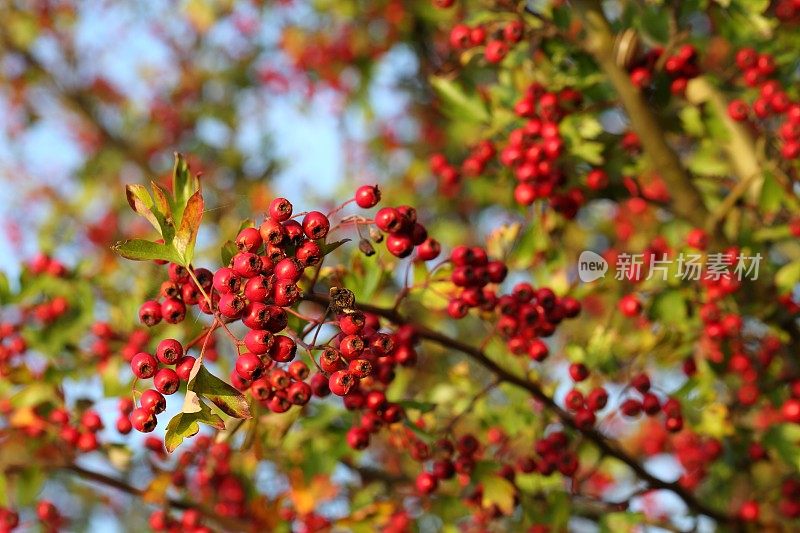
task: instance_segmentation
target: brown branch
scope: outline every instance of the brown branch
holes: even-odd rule
[[[555,403],[554,399],[545,393],[540,384],[512,373],[495,362],[482,350],[469,344],[436,331],[408,319],[395,310],[360,303],[356,305],[362,311],[372,313],[387,319],[396,324],[411,324],[420,338],[433,342],[447,348],[463,353],[496,376],[498,380],[525,390],[559,418],[563,424],[579,432],[599,449],[601,453],[614,458],[628,466],[638,478],[647,483],[650,488],[670,491],[679,496],[692,511],[709,517],[722,524],[734,524],[735,518],[708,506],[694,495],[676,482],[668,482],[656,477],[650,473],[634,458],[629,455],[614,442],[594,428],[586,429],[578,427],[570,414]],[[328,306],[331,298],[323,294],[304,294],[304,299]]]
[[[704,227],[708,217],[708,210],[700,193],[683,167],[675,151],[668,145],[655,115],[639,91],[631,82],[628,73],[616,63],[613,52],[614,34],[600,7],[600,3],[594,0],[578,0],[574,3],[585,24],[586,38],[583,44],[587,52],[591,54],[618,94],[621,102],[628,115],[632,128],[639,138],[652,166],[667,183],[672,197],[672,208],[675,213],[700,228]]]
[[[63,468],[65,470],[74,473],[84,480],[89,481],[113,488],[130,495],[140,498],[145,496],[146,490],[137,488],[129,484],[124,480],[86,469],[75,464],[71,464]],[[183,500],[172,499],[168,499],[167,503],[169,507],[182,510],[191,509],[197,509],[208,520],[218,524],[224,531],[244,531],[253,529],[253,526],[235,519],[222,517],[212,510],[198,504]]]

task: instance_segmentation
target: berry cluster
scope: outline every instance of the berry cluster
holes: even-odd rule
[[[500,63],[508,54],[513,47],[523,39],[525,32],[525,27],[521,21],[515,20],[509,22],[488,27],[481,25],[471,27],[465,24],[456,24],[451,30],[449,37],[449,43],[453,50],[458,52],[468,50],[475,47],[485,45],[484,56],[487,62],[491,64]]]
[[[67,523],[65,518],[54,504],[48,500],[40,500],[36,506],[36,514],[41,526],[41,530],[50,533],[55,533],[61,530]],[[14,510],[10,508],[0,506],[0,533],[9,533],[20,526],[19,514]]]
[[[677,96],[684,95],[689,80],[696,77],[700,74],[697,50],[694,46],[688,44],[679,48],[677,52],[666,59],[662,58],[665,51],[661,48],[653,48],[631,63],[628,68],[632,84],[641,89],[647,88],[652,84],[654,73],[659,62],[663,61],[663,70],[671,78],[670,87],[671,93]]]
[[[624,416],[632,418],[638,416],[643,412],[648,416],[654,416],[663,411],[666,417],[664,424],[667,431],[674,433],[679,432],[683,427],[683,420],[680,403],[676,398],[669,398],[662,404],[659,398],[651,389],[651,381],[647,374],[642,373],[635,376],[630,383],[630,387],[639,393],[639,398],[629,397],[622,402],[619,409]]]
[[[496,148],[492,142],[484,139],[476,145],[462,163],[460,170],[448,162],[445,156],[440,153],[433,154],[430,159],[429,164],[432,171],[439,179],[443,195],[453,196],[457,193],[460,187],[462,175],[469,177],[476,177],[481,175],[485,170],[488,164],[496,155]]]
[[[393,255],[399,258],[409,257],[417,246],[418,259],[425,261],[435,259],[440,254],[440,244],[434,239],[429,237],[426,228],[417,221],[417,213],[413,207],[402,205],[395,207],[384,207],[377,211],[374,218],[375,225],[383,232],[387,233],[386,238],[386,248]]]
[[[760,121],[758,125],[765,129],[774,129],[780,142],[780,155],[788,161],[800,157],[800,102],[793,100],[777,80],[770,79],[776,72],[776,66],[773,57],[768,54],[760,54],[751,48],[743,48],[737,52],[735,59],[737,67],[743,72],[742,82],[748,87],[759,89],[757,98],[756,96],[749,105],[744,99],[733,99],[728,106],[728,114],[733,120],[741,122],[746,121],[752,116]]]

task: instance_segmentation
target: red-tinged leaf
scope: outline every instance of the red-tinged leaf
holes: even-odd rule
[[[249,405],[245,397],[240,392],[230,385],[219,378],[210,373],[204,366],[200,366],[195,376],[188,382],[188,390],[194,392],[201,398],[208,399],[228,415],[236,418],[245,419],[251,418]]]
[[[161,226],[157,217],[152,211],[154,204],[150,194],[144,186],[136,184],[126,185],[126,197],[129,204],[133,211],[147,219],[156,230],[161,232]]]
[[[178,253],[183,259],[182,265],[187,266],[190,264],[193,257],[195,243],[202,219],[204,208],[204,201],[201,192],[197,190],[189,199],[183,212],[179,228],[175,236],[173,244]]]
[[[175,263],[180,263],[181,259],[176,252],[176,250],[171,246],[140,239],[136,239],[119,242],[112,246],[112,250],[119,255],[128,259],[141,261],[154,260],[163,260]]]

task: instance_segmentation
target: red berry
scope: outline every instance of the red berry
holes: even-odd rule
[[[184,353],[182,345],[176,339],[164,339],[157,345],[156,356],[164,365],[174,365],[179,359],[183,357]]]
[[[231,262],[232,268],[237,275],[246,278],[251,278],[258,275],[260,273],[262,266],[261,257],[252,252],[240,252],[233,257]]]
[[[162,319],[161,307],[154,299],[143,303],[139,311],[139,318],[142,323],[149,327],[151,327],[159,323]]]
[[[635,295],[630,294],[622,297],[619,302],[618,306],[622,314],[627,317],[633,317],[637,315],[641,312],[642,308],[641,304]]]
[[[330,228],[330,222],[324,214],[318,211],[311,211],[303,218],[302,227],[305,234],[309,239],[314,240],[322,239],[326,237]]]
[[[293,360],[296,354],[297,346],[294,340],[287,336],[283,335],[275,335],[271,346],[269,352],[270,357],[277,362],[288,362]]]
[[[158,362],[152,355],[144,352],[140,352],[131,359],[131,368],[135,376],[140,379],[147,379],[153,377],[153,376],[158,368]]]
[[[416,479],[415,484],[418,492],[423,495],[427,495],[433,492],[437,489],[438,485],[438,478],[431,473],[427,472],[421,472]]]
[[[216,271],[213,276],[213,288],[221,294],[234,293],[238,291],[242,280],[233,268],[223,267]]]
[[[149,389],[143,393],[140,399],[140,404],[142,408],[150,411],[156,414],[163,412],[166,408],[166,401],[161,392],[153,389]]]
[[[282,222],[287,220],[292,216],[293,206],[286,198],[279,198],[272,199],[268,211],[270,218],[278,222]]]
[[[173,298],[166,298],[161,306],[161,313],[165,321],[171,324],[176,324],[184,320],[186,312],[185,304],[181,301]]]
[[[411,236],[400,233],[395,233],[389,235],[386,239],[387,250],[393,255],[399,258],[404,258],[409,256],[412,252],[414,248],[414,244]]]
[[[245,345],[250,352],[257,355],[263,355],[268,353],[273,343],[273,336],[269,331],[252,329],[252,330],[248,331],[244,338]]]
[[[339,396],[345,396],[356,383],[356,378],[348,372],[343,370],[340,370],[333,373],[328,380],[328,385],[331,392]]]
[[[196,361],[196,358],[187,355],[180,359],[176,364],[175,370],[179,377],[183,381],[188,381],[192,370]]]
[[[441,247],[438,241],[429,237],[418,246],[417,251],[417,256],[420,260],[425,261],[433,260],[439,256],[441,252]]]
[[[370,438],[369,432],[365,429],[361,427],[353,427],[348,430],[346,439],[349,446],[353,449],[358,450],[362,450],[368,447]]]
[[[246,353],[238,356],[235,366],[236,372],[243,378],[250,381],[257,379],[263,375],[264,370],[264,366],[260,358],[252,353]]]
[[[507,45],[504,41],[496,40],[492,40],[487,43],[484,55],[486,59],[489,63],[500,63],[507,54],[509,50]]]
[[[274,219],[267,219],[259,226],[259,233],[264,243],[274,245],[280,245],[287,236],[287,227]]]
[[[133,428],[140,432],[147,433],[152,432],[155,428],[157,424],[157,420],[151,411],[142,408],[138,408],[133,410],[129,417]]]
[[[251,227],[241,229],[235,241],[235,242],[240,252],[257,252],[263,243],[263,240],[258,229]]]
[[[307,241],[298,247],[295,253],[295,258],[305,267],[317,265],[323,258],[322,251],[315,241]]]
[[[404,223],[399,211],[392,207],[386,207],[379,209],[375,216],[375,225],[382,231],[390,233],[394,233],[402,229]]]
[[[155,375],[153,381],[154,385],[158,391],[165,395],[169,395],[173,394],[178,390],[180,383],[180,378],[174,369],[167,368],[161,368]]]
[[[759,505],[756,501],[750,500],[742,504],[739,510],[739,515],[741,519],[747,522],[754,522],[758,520],[760,512]]]
[[[373,207],[380,201],[381,197],[380,191],[377,185],[365,185],[358,188],[355,194],[355,199],[358,206],[365,209]]]
[[[569,370],[570,375],[574,382],[580,382],[584,380],[588,377],[589,373],[588,369],[584,364],[580,363],[575,363],[570,365]]]

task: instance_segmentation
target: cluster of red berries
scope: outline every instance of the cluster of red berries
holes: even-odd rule
[[[501,313],[497,323],[498,332],[505,338],[509,349],[515,355],[527,354],[533,361],[542,362],[549,356],[549,349],[541,337],[549,337],[554,333],[557,326],[565,319],[575,318],[581,312],[581,303],[571,296],[559,297],[548,287],[535,288],[527,282],[520,282],[513,287],[511,293],[498,297],[496,309]]]
[[[579,467],[579,460],[576,453],[568,448],[570,444],[568,435],[562,431],[555,431],[537,440],[534,446],[534,450],[538,458],[528,458],[523,462],[524,472],[537,472],[548,477],[557,471],[564,476],[571,477],[576,473]]]
[[[440,483],[453,478],[457,474],[467,476],[471,474],[481,453],[480,442],[473,434],[464,434],[454,443],[448,438],[439,439],[435,444],[435,454],[432,458],[429,446],[420,447],[425,453],[418,454],[420,460],[431,460],[429,469],[421,472],[417,477],[415,483],[418,494],[427,495],[436,491]]]
[[[340,331],[322,351],[319,363],[321,370],[330,376],[327,382],[328,390],[338,396],[343,396],[344,405],[349,410],[364,410],[359,423],[348,431],[347,442],[354,450],[368,447],[370,435],[376,433],[383,427],[400,421],[404,416],[404,409],[399,405],[387,400],[384,390],[394,379],[396,365],[411,366],[416,365],[417,355],[414,345],[417,339],[413,329],[407,326],[401,326],[392,334],[381,332],[377,316],[353,310],[339,315],[337,322]]]
[[[790,478],[783,481],[781,485],[781,500],[778,507],[781,513],[790,518],[795,518],[800,517],[800,480],[796,478]]]
[[[66,524],[66,520],[55,505],[48,500],[40,500],[36,506],[36,515],[42,527],[42,530],[48,532],[56,532],[61,530]],[[5,507],[0,506],[0,533],[9,533],[17,528],[20,524],[19,515],[15,510]]]
[[[129,412],[130,421],[134,429],[141,432],[149,432],[154,430],[157,424],[156,416],[166,409],[166,403],[165,396],[173,394],[178,391],[181,381],[187,382],[196,358],[184,354],[184,349],[180,342],[174,339],[165,339],[158,343],[155,356],[147,352],[139,352],[130,361],[131,369],[137,379],[147,380],[152,378],[154,388],[143,392],[139,399],[140,407],[136,408]],[[120,409],[124,415],[125,410]]]
[[[23,357],[27,349],[27,344],[24,338],[20,335],[18,323],[8,321],[0,323],[0,377],[8,374],[12,367],[16,366],[17,362]]]
[[[458,289],[457,295],[450,299],[447,309],[449,316],[455,319],[460,319],[466,316],[470,308],[479,308],[485,311],[493,311],[499,301],[495,291],[486,287],[490,284],[499,284],[503,282],[509,272],[506,266],[501,260],[494,260],[490,261],[485,250],[480,247],[470,247],[462,245],[454,248],[450,255],[450,260],[453,266],[451,280]]]
[[[70,308],[69,301],[63,296],[59,295],[45,300],[39,303],[33,305],[24,311],[31,313],[33,317],[44,325],[50,325],[66,314]]]
[[[413,251],[417,248],[417,257],[423,261],[435,259],[439,254],[441,249],[439,242],[429,236],[426,228],[417,221],[417,213],[413,207],[403,205],[395,207],[384,207],[377,211],[374,218],[374,223],[381,231],[386,233],[386,248],[391,254],[399,258],[409,257]]]
[[[491,64],[500,63],[508,54],[513,46],[522,41],[525,33],[525,28],[522,22],[518,20],[514,20],[494,27],[489,31],[482,25],[471,27],[465,24],[457,24],[451,30],[449,37],[450,46],[456,51],[462,51],[485,44],[484,55],[487,62]]]
[[[691,431],[684,431],[675,436],[672,442],[676,457],[685,470],[678,482],[687,489],[695,489],[707,476],[709,466],[721,456],[723,449],[721,442],[713,437],[702,437]]]
[[[460,169],[448,162],[446,157],[440,153],[433,154],[430,159],[429,164],[432,171],[438,178],[442,192],[447,196],[454,196],[460,188],[462,176],[477,177],[485,171],[487,165],[496,156],[496,148],[491,141],[484,139],[477,143],[468,156],[463,161]]]
[[[48,419],[55,427],[62,442],[71,448],[83,453],[87,453],[98,449],[99,443],[97,433],[104,428],[102,420],[97,411],[93,409],[88,409],[83,412],[75,423],[71,425],[71,417],[69,412],[63,408],[55,408],[49,414]]]
[[[513,108],[518,117],[527,119],[524,125],[511,131],[508,136],[506,145],[500,152],[499,159],[502,164],[511,169],[518,183],[514,191],[514,198],[519,205],[531,205],[536,199],[547,199],[553,209],[569,219],[574,218],[579,208],[585,201],[582,191],[575,187],[559,192],[566,181],[566,175],[558,163],[564,149],[564,142],[559,130],[559,121],[583,100],[580,92],[571,88],[565,88],[557,92],[546,91],[540,84],[532,84]]]
[[[194,441],[192,446],[181,453],[171,476],[172,485],[179,490],[191,489],[199,501],[204,501],[219,516],[231,518],[241,518],[247,513],[245,488],[241,480],[231,470],[232,449],[227,442],[215,442],[207,435],[199,435]]]
[[[664,424],[667,431],[674,433],[679,432],[683,427],[683,420],[680,402],[674,398],[669,398],[662,404],[658,396],[651,391],[651,381],[647,374],[642,373],[635,376],[630,383],[631,388],[639,393],[639,398],[629,397],[620,404],[620,411],[624,416],[633,418],[638,416],[643,412],[648,416],[654,416],[663,411],[666,417]]]
[[[202,514],[196,509],[187,509],[183,511],[180,519],[176,519],[164,510],[159,510],[155,511],[150,515],[148,523],[153,531],[160,532],[176,533],[180,532],[199,533],[212,533],[212,529],[202,524]]]
[[[32,275],[39,275],[46,274],[55,277],[63,277],[67,276],[68,272],[67,268],[59,261],[46,254],[38,253],[33,257],[28,265],[28,269]]]
[[[670,90],[673,95],[684,95],[689,79],[697,77],[700,73],[697,50],[693,45],[682,45],[677,52],[666,59],[663,64],[664,71],[671,79]],[[641,89],[651,86],[656,65],[664,54],[663,48],[653,48],[636,61],[629,65],[629,71],[632,84]]]
[[[780,142],[780,152],[783,159],[792,160],[800,157],[800,102],[793,100],[777,80],[769,79],[776,71],[774,59],[770,54],[760,54],[751,48],[743,48],[737,52],[735,60],[738,67],[743,73],[743,82],[747,87],[759,87],[759,95],[749,104],[743,99],[732,100],[728,106],[728,114],[733,120],[741,122],[748,120],[751,114],[762,121],[763,127],[774,127]],[[782,118],[782,121],[766,122],[770,117]]]
[[[566,395],[564,401],[565,407],[570,411],[574,413],[574,420],[575,424],[579,429],[586,430],[594,426],[596,422],[596,412],[602,410],[607,405],[608,399],[608,392],[602,387],[596,387],[589,391],[586,395],[578,388],[574,386]],[[569,373],[571,378],[576,384],[585,381],[589,375],[589,370],[583,363],[572,363],[569,367]]]

